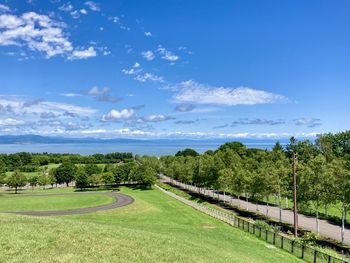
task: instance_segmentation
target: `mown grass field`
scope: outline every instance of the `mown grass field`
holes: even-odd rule
[[[109,196],[95,194],[97,195],[77,195],[59,196],[55,195],[51,196],[37,196],[15,195],[6,195],[0,196],[0,211],[39,211],[60,210],[73,209],[87,207],[92,207],[105,204],[112,203],[114,200],[114,198]]]
[[[275,248],[260,240],[238,229],[233,228],[219,221],[197,211],[162,193],[156,189],[149,190],[133,189],[122,187],[121,193],[130,194],[135,200],[134,204],[116,209],[81,215],[42,218],[5,214],[0,214],[0,262],[145,262],[301,262],[300,260],[285,252]]]

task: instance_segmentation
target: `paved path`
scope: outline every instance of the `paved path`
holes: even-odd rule
[[[27,196],[52,196],[73,195],[102,194],[114,197],[114,202],[110,204],[102,205],[99,206],[82,208],[65,210],[41,211],[13,211],[6,213],[11,213],[23,215],[40,216],[54,216],[69,215],[82,214],[94,212],[99,211],[108,210],[128,205],[134,202],[133,198],[127,195],[114,192],[108,192],[102,193],[90,192],[88,193],[71,193],[49,194],[36,194],[24,195]]]
[[[235,198],[228,195],[219,194],[214,191],[206,189],[201,189],[201,194],[219,199],[233,205],[252,212],[257,212],[261,214],[266,215],[266,205],[258,205]],[[325,237],[327,237],[341,242],[341,227],[337,225],[332,224],[325,220],[319,220],[320,226],[320,234]],[[300,214],[298,214],[298,225],[302,228],[311,231],[316,232],[316,221],[315,217],[311,217]],[[174,184],[182,188],[198,193],[199,191],[198,187],[181,183],[168,177],[161,175],[161,178],[167,182]],[[282,209],[282,222],[287,223],[293,225],[294,220],[294,216],[293,211],[289,210]],[[275,206],[268,206],[268,217],[272,218],[278,221],[279,219],[279,208]],[[344,243],[350,245],[350,229],[345,228],[345,238]]]

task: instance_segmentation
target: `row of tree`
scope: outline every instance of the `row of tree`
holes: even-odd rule
[[[89,156],[84,156],[77,154],[63,154],[41,153],[35,153],[19,152],[21,153],[9,154],[0,154],[0,173],[3,173],[7,171],[11,171],[18,170],[22,172],[35,172],[39,171],[41,166],[47,165],[51,163],[59,164],[63,163],[84,164],[103,164],[125,162],[129,161],[133,159],[132,153],[119,153],[119,152],[104,154],[96,154]]]
[[[0,185],[5,184],[15,189],[16,194],[19,187],[23,187],[29,184],[32,187],[39,185],[44,188],[48,185],[63,184],[69,185],[69,183],[74,182],[76,187],[82,189],[92,186],[96,186],[101,184],[106,185],[111,185],[123,183],[135,183],[150,186],[155,183],[157,174],[154,168],[140,162],[133,162],[113,164],[108,164],[104,166],[104,169],[96,164],[75,165],[75,164],[66,162],[55,168],[50,169],[46,166],[42,167],[40,175],[27,177],[21,171],[15,171],[9,176],[0,176]]]
[[[251,197],[257,200],[266,200],[267,205],[271,196],[275,196],[278,201],[281,218],[282,200],[286,198],[292,198],[292,152],[297,153],[297,172],[298,208],[310,207],[315,210],[317,231],[319,231],[319,212],[322,207],[327,211],[332,206],[339,208],[342,214],[342,236],[344,240],[344,223],[346,219],[346,212],[350,205],[350,131],[340,133],[319,135],[314,144],[308,140],[296,142],[293,138],[286,148],[277,143],[272,150],[249,149],[239,142],[233,142],[222,145],[215,151],[208,151],[203,154],[199,155],[188,149],[180,152],[174,156],[161,156],[158,166],[159,171],[173,178],[186,183],[196,184],[197,186],[210,188],[234,194],[239,197],[244,196],[248,202]]]

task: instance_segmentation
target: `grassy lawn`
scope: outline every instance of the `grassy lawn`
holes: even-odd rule
[[[42,218],[14,215],[0,214],[0,262],[72,262],[302,262],[290,254],[273,247],[247,233],[229,226],[189,207],[155,189],[151,190],[134,189],[122,187],[121,193],[130,194],[135,200],[134,204],[116,209],[81,215]]]
[[[103,195],[86,195],[52,196],[38,196],[12,195],[0,195],[0,211],[30,211],[28,210],[37,211],[60,210],[73,209],[87,207],[92,207],[105,204],[112,203],[114,200],[114,198],[109,196]]]
[[[41,175],[41,171],[36,171],[38,172],[23,172],[24,175],[28,178],[34,177],[35,176],[39,176]],[[41,168],[47,166],[49,170],[53,168],[57,168],[60,164],[56,164],[52,163],[44,166],[41,166]],[[13,172],[6,172],[6,176],[10,176]]]

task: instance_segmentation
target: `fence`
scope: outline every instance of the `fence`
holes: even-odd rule
[[[285,236],[280,233],[265,229],[260,227],[256,225],[252,222],[247,219],[241,218],[229,213],[226,213],[210,207],[202,205],[179,196],[160,187],[156,185],[157,188],[168,195],[204,213],[220,220],[230,225],[241,229],[254,235],[259,238],[264,240],[269,243],[286,251],[287,251],[304,260],[311,263],[348,263],[350,262],[330,255],[306,245],[298,242]]]

